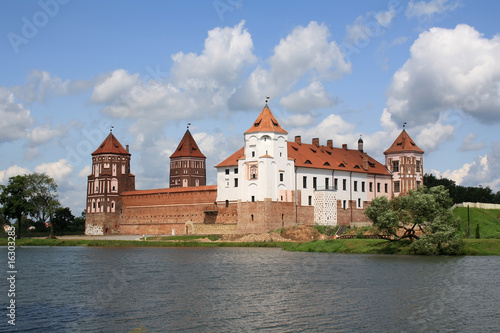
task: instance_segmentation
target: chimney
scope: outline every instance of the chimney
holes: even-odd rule
[[[342,149],[347,150],[348,148],[347,149],[347,144],[342,144]]]
[[[367,153],[364,153],[363,156],[363,164],[362,166],[365,171],[368,171],[369,164],[368,161],[368,157]]]
[[[126,147],[126,151],[129,152],[129,146],[127,143]]]
[[[301,136],[295,136],[295,143],[296,143],[300,145],[301,143]]]
[[[331,148],[332,150],[333,148],[333,140],[329,139],[331,140],[327,140],[327,147]]]
[[[316,146],[317,147],[319,147],[319,138],[313,138],[312,140],[312,144]]]

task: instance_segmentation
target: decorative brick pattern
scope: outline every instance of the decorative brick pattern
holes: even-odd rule
[[[313,191],[314,199],[314,225],[322,225],[333,226],[337,225],[337,200],[335,191]]]

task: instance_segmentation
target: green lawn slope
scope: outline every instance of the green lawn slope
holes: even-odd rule
[[[469,238],[474,238],[475,236],[476,225],[479,225],[480,239],[490,239],[495,238],[500,239],[500,209],[491,209],[469,208],[470,233]],[[466,234],[468,226],[467,207],[458,207],[454,209],[454,215],[459,217],[461,221],[461,228]]]

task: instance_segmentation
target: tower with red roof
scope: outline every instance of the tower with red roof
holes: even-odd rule
[[[115,221],[121,209],[121,193],[127,191],[135,190],[135,176],[130,171],[130,161],[131,155],[128,150],[124,148],[111,132],[102,143],[92,154],[92,172],[88,177],[87,196],[86,219],[86,234],[97,235],[111,233],[118,228],[117,222]]]
[[[424,151],[418,147],[406,131],[404,128],[400,134],[391,146],[391,147],[384,152],[386,163],[386,165],[393,174],[393,195],[398,196],[402,194],[406,194],[411,190],[417,188],[423,184],[423,157]]]
[[[187,129],[181,141],[175,151],[170,157],[170,188],[202,186],[206,186],[206,158],[199,148],[189,130]]]

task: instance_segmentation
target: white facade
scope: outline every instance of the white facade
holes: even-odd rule
[[[292,160],[288,160],[287,143],[287,135],[284,133],[266,132],[253,132],[245,134],[245,143],[244,152],[242,158],[238,160],[238,166],[217,167],[218,201],[228,201],[233,202],[237,200],[246,201],[262,201],[269,198],[273,201],[292,201],[291,193],[294,189],[294,175],[293,177],[294,163]]]

